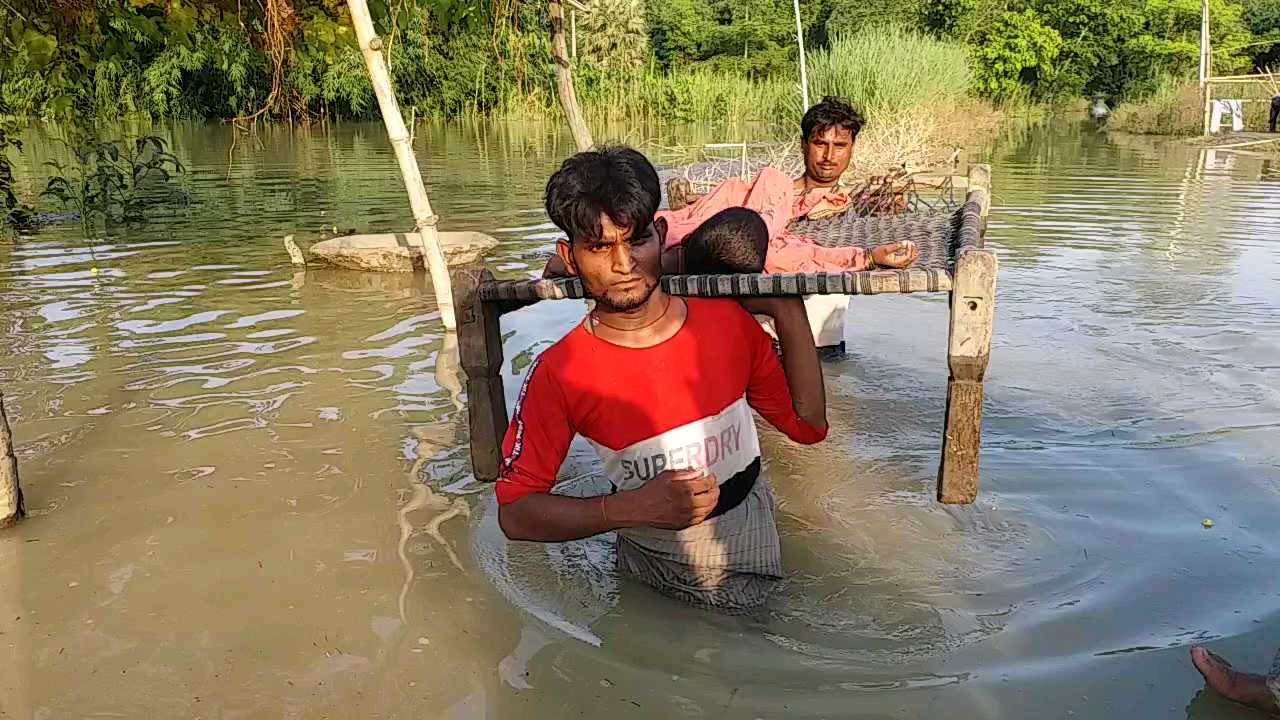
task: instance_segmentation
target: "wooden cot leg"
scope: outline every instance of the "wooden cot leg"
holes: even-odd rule
[[[950,324],[948,350],[949,376],[943,442],[937,490],[939,502],[951,504],[968,504],[975,501],[977,494],[984,375],[987,365],[992,334],[995,288],[998,265],[995,255],[989,251],[973,249],[962,252],[957,258],[950,304]]]
[[[496,481],[501,461],[501,444],[507,429],[508,419],[502,380],[500,375],[503,357],[498,304],[482,302],[479,293],[480,284],[493,280],[493,274],[485,268],[467,267],[454,271],[452,279],[455,304],[458,314],[458,348],[461,365],[467,375],[467,396],[472,464],[475,477],[483,481]]]

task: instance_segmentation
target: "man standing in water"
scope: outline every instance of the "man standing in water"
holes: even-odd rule
[[[801,149],[804,161],[804,172],[793,181],[796,196],[818,191],[848,195],[854,189],[841,186],[841,180],[852,159],[856,140],[865,120],[850,104],[838,98],[824,97],[821,101],[808,109],[801,120]],[[804,301],[811,323],[813,336],[818,346],[843,352],[845,317],[850,299],[848,295],[813,295]],[[888,258],[877,258],[878,263],[892,267],[904,267],[915,259],[916,251],[913,243]]]
[[[682,299],[667,295],[660,286],[663,239],[653,220],[660,201],[659,179],[652,165],[635,149],[612,147],[578,154],[566,161],[547,183],[546,206],[551,220],[568,235],[557,244],[557,255],[596,301],[595,310],[532,363],[517,400],[504,444],[504,461],[496,487],[501,530],[512,539],[559,543],[617,530],[619,569],[663,593],[695,605],[727,612],[746,612],[762,604],[782,572],[773,495],[761,467],[760,449],[751,408],[797,443],[817,443],[826,436],[825,390],[803,303],[798,298]],[[552,493],[556,476],[576,433],[593,443],[615,492],[584,499]],[[782,350],[781,362],[751,312],[773,318]]]

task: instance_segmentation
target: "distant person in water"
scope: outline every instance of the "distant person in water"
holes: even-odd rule
[[[615,531],[619,571],[688,604],[731,613],[747,612],[764,604],[783,572],[774,516],[774,498],[762,460],[753,410],[794,442],[810,444],[824,440],[827,430],[822,372],[801,301],[794,297],[726,299],[672,297],[662,290],[662,240],[653,217],[661,198],[657,173],[643,155],[630,148],[608,147],[571,156],[551,178],[545,191],[548,216],[567,236],[557,243],[557,256],[595,300],[595,307],[569,333],[535,358],[518,395],[503,446],[503,459],[496,487],[499,527],[510,539],[557,543]],[[581,435],[594,446],[613,491],[590,498],[555,493],[558,473],[575,436]],[[776,326],[782,358],[774,353],[771,341],[750,313],[769,314]],[[720,225],[752,224],[751,216],[735,213],[720,220]],[[727,251],[714,251],[710,262],[737,263]],[[735,243],[732,252],[751,250]]]
[[[1241,672],[1234,669],[1229,662],[1206,648],[1194,645],[1190,651],[1193,664],[1204,677],[1207,685],[1226,698],[1280,717],[1280,651],[1278,651],[1268,675]]]
[[[1277,133],[1277,123],[1280,118],[1280,92],[1271,99],[1269,121],[1269,131],[1273,133]]]

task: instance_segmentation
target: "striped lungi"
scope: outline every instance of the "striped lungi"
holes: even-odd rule
[[[744,500],[731,510],[692,527],[679,531],[648,527],[618,530],[618,569],[664,594],[696,606],[732,614],[746,613],[762,605],[782,576],[780,546],[774,515],[774,495],[763,473]]]

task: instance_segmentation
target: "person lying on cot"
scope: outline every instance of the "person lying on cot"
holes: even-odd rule
[[[804,172],[794,179],[776,168],[764,167],[751,179],[729,178],[688,206],[677,210],[661,210],[657,216],[667,222],[666,245],[675,248],[707,219],[726,207],[746,207],[759,213],[769,228],[770,245],[765,270],[770,273],[827,271],[837,272],[906,267],[916,259],[917,250],[913,242],[888,243],[868,251],[856,246],[828,247],[817,244],[809,237],[789,231],[787,226],[794,220],[805,217],[816,218],[841,211],[850,201],[850,190],[841,181],[851,162],[857,137],[864,124],[862,116],[848,103],[836,97],[826,97],[803,114],[800,125]]]
[[[753,410],[796,443],[821,442],[827,435],[826,390],[800,297],[724,299],[671,297],[662,290],[662,237],[653,220],[661,196],[657,174],[642,154],[627,147],[607,147],[571,156],[548,181],[545,204],[550,218],[567,236],[556,244],[558,257],[595,300],[595,308],[566,335],[533,360],[514,406],[496,487],[499,526],[510,539],[559,543],[616,531],[618,569],[665,594],[694,605],[731,613],[747,612],[763,604],[783,574],[772,493],[762,463]],[[558,473],[575,435],[583,436],[595,447],[614,491],[591,498],[554,493]],[[782,358],[775,354],[769,337],[752,317],[751,312],[770,315],[777,329]]]
[[[655,218],[654,225],[664,244],[661,261],[664,274],[754,274],[764,272],[769,245],[768,226],[757,212],[743,207],[733,207],[720,211],[706,220],[675,247],[665,247],[666,221],[662,217]],[[917,246],[911,240],[885,244],[872,248],[870,255],[875,266],[891,268],[904,267],[914,261]],[[557,255],[552,255],[542,273],[545,278],[562,278],[571,276],[564,261]]]

